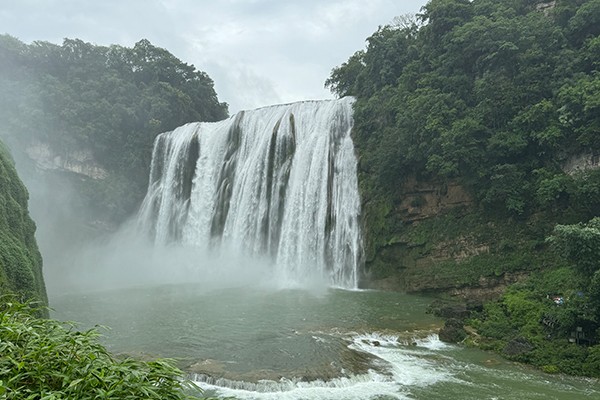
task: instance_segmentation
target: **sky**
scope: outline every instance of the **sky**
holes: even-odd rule
[[[426,0],[160,0],[0,0],[0,33],[7,33],[27,43],[38,40],[61,44],[64,38],[76,38],[99,45],[118,44],[129,47],[144,37],[157,46],[165,48],[181,60],[207,73],[214,81],[219,100],[229,103],[230,113],[280,103],[334,97],[323,85],[332,69],[345,61],[356,51],[364,48],[366,39],[382,25],[390,23],[395,16],[418,13]]]

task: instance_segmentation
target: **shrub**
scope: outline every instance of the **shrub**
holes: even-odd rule
[[[553,365],[545,365],[543,366],[542,367],[542,371],[549,374],[556,374],[559,372],[559,368],[557,366]]]
[[[55,400],[64,399],[148,399],[175,400],[192,399],[191,393],[201,393],[200,389],[191,382],[181,379],[181,371],[174,365],[172,360],[159,360],[147,362],[130,359],[115,359],[98,340],[99,333],[95,328],[84,332],[77,331],[72,324],[66,324],[50,319],[41,319],[34,316],[38,311],[30,305],[9,301],[0,297],[0,398],[7,399]]]

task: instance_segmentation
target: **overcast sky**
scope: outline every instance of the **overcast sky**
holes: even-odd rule
[[[323,85],[332,68],[342,63],[357,50],[364,48],[366,39],[380,26],[391,22],[395,16],[418,12],[427,0],[127,0],[0,0],[0,29],[28,43],[35,40],[43,40],[60,44],[64,38],[77,38],[100,45],[119,44],[129,47],[142,38],[150,40],[154,45],[165,48],[181,60],[207,72],[215,82],[215,87],[220,100],[228,102],[232,114],[242,109],[250,109],[266,105],[310,99],[332,98]]]

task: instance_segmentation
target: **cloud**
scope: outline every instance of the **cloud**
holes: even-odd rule
[[[21,0],[0,5],[0,24],[8,33],[25,41],[44,40],[60,44],[65,37],[77,38],[97,44],[108,45],[113,43],[130,46],[142,38],[146,38],[156,45],[167,49],[182,60],[204,70],[213,78],[220,100],[228,102],[232,112],[281,102],[332,97],[322,86],[332,68],[340,64],[356,51],[364,47],[365,39],[381,25],[389,23],[395,16],[418,11],[426,0],[414,0],[399,2],[392,0],[374,0],[367,2],[360,0],[307,0],[303,1],[275,0],[129,0],[80,1],[72,0]]]

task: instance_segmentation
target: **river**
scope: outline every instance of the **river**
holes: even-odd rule
[[[183,370],[210,394],[246,399],[379,399],[462,399],[521,399],[568,400],[600,398],[600,383],[596,380],[544,374],[528,367],[509,362],[494,354],[439,342],[436,332],[442,321],[425,312],[432,298],[399,293],[327,289],[311,291],[301,290],[277,290],[260,287],[246,288],[210,289],[200,284],[182,284],[142,287],[92,293],[54,296],[51,300],[54,318],[79,322],[82,329],[98,324],[111,328],[103,332],[103,340],[111,352],[130,354],[137,357],[167,357],[177,359]]]

